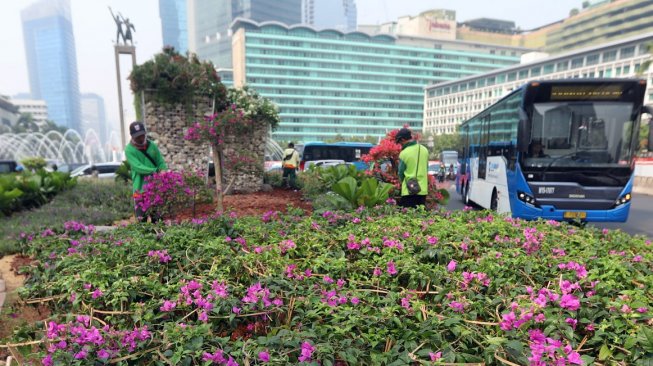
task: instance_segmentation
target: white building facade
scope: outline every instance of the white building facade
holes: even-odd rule
[[[37,125],[42,126],[46,125],[48,118],[48,108],[45,100],[29,99],[11,99],[11,103],[15,105],[19,110],[19,114],[28,113],[32,115],[32,119]]]
[[[648,33],[640,36],[544,58],[542,54],[536,55],[537,61],[523,56],[521,64],[457,80],[430,85],[425,88],[424,99],[423,128],[424,133],[442,134],[453,133],[461,123],[485,109],[512,90],[530,81],[575,78],[632,78],[639,77],[648,81],[645,103],[653,103],[653,83],[651,69],[640,71],[641,65],[652,57],[647,45],[653,41],[653,33]]]

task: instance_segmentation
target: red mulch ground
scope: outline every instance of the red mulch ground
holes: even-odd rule
[[[289,204],[295,207],[300,208],[309,213],[313,211],[310,203],[302,200],[302,196],[300,191],[295,191],[275,188],[272,192],[258,192],[247,194],[236,194],[225,196],[223,201],[226,212],[234,211],[238,216],[248,216],[246,215],[260,216],[269,211],[276,211],[285,212]],[[195,209],[195,215],[192,209],[187,209],[176,215],[176,219],[181,220],[188,220],[192,218],[199,218],[213,215],[216,211],[216,205],[212,203],[198,205]]]

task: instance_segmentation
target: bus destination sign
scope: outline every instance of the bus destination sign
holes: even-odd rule
[[[607,85],[603,86],[579,85],[555,85],[551,87],[551,93],[550,100],[576,100],[580,99],[587,100],[619,100],[623,93],[622,85]]]

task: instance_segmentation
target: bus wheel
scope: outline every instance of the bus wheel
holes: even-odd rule
[[[471,204],[471,202],[469,194],[469,188],[468,184],[466,184],[463,189],[463,201],[465,205],[470,206]]]
[[[498,195],[496,189],[494,189],[492,195],[492,197],[490,205],[490,210],[493,211],[497,211],[498,205]]]

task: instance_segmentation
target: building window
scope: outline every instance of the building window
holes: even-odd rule
[[[528,77],[528,72],[530,71],[526,70],[521,70],[523,71],[519,71],[519,79],[527,79]]]
[[[530,70],[531,73],[531,77],[539,76],[541,73],[541,67],[535,67]]]
[[[620,52],[620,59],[629,58],[634,56],[635,50],[635,46],[630,46],[632,47],[626,47],[621,49]]]
[[[609,51],[603,53],[603,62],[610,62],[616,60],[616,51]]]
[[[509,81],[515,81],[516,79],[516,73],[514,72],[508,74],[507,79]]]
[[[568,63],[566,60],[565,62],[561,62],[557,63],[556,68],[557,66],[557,71],[564,71],[568,69]]]
[[[548,74],[553,73],[554,69],[554,64],[547,64],[549,65],[545,65],[543,69],[543,74]]]
[[[583,66],[583,57],[579,58],[572,59],[571,64],[571,68],[573,69],[578,68]]]
[[[586,57],[586,65],[588,66],[598,64],[599,60],[599,54],[594,54]]]

